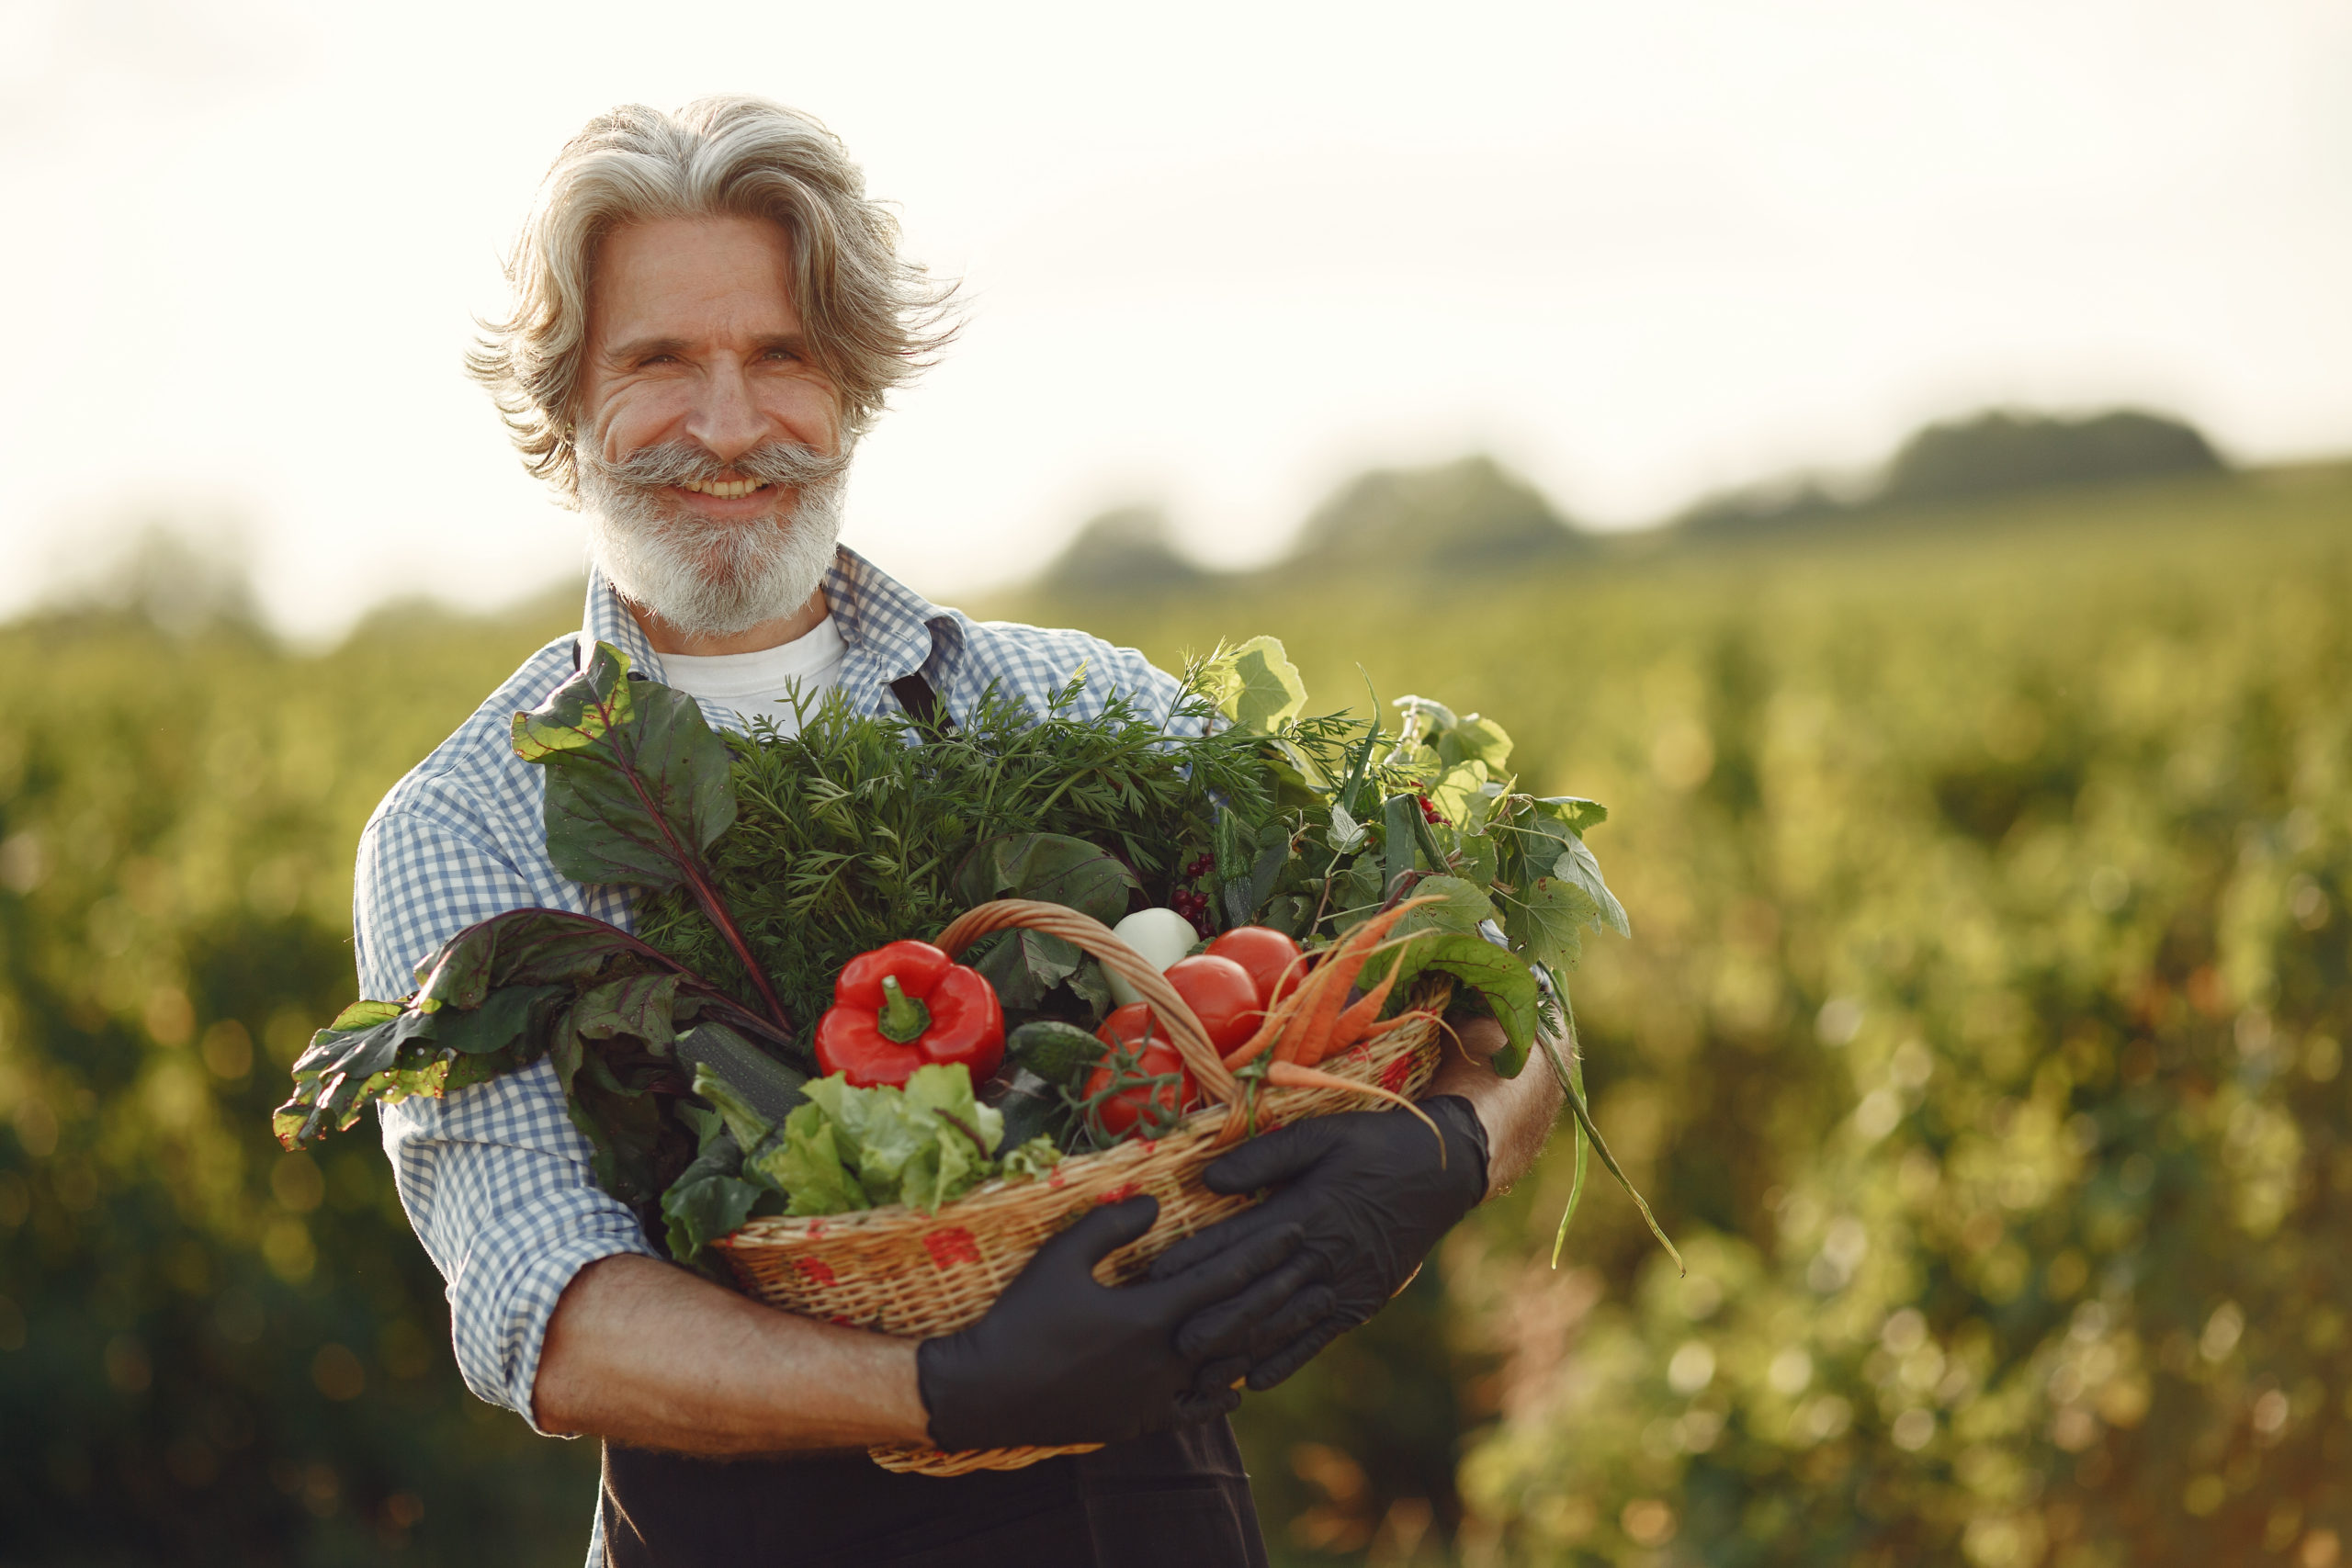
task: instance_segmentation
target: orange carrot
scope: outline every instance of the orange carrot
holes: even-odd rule
[[[1331,1032],[1316,1056],[1300,1058],[1301,1066],[1310,1066],[1342,1052],[1363,1038],[1378,1021],[1380,1013],[1402,969],[1401,961],[1391,965],[1386,975],[1369,993],[1340,1014]],[[1388,946],[1399,950],[1420,933],[1416,933]]]
[[[1359,1039],[1350,1044],[1370,1044],[1408,1023],[1425,1020],[1442,1025],[1441,1015],[1424,1009],[1409,1010],[1388,1020],[1377,1021],[1368,1028]]]
[[[1353,976],[1340,973],[1349,966],[1343,954],[1335,954],[1298,988],[1298,1010],[1275,1046],[1276,1063],[1295,1063],[1317,1040],[1331,1029],[1331,1018],[1339,1015],[1339,1001],[1323,1001],[1329,996],[1348,1000],[1348,980]]]
[[[1303,986],[1285,996],[1266,1012],[1259,1028],[1250,1038],[1227,1055],[1225,1061],[1228,1068],[1237,1069],[1252,1060],[1277,1040],[1288,1023],[1297,1016],[1303,991],[1306,988]]]
[[[1321,981],[1314,1006],[1295,1040],[1286,1037],[1276,1058],[1307,1064],[1321,1060],[1347,995],[1361,969],[1389,931],[1410,909],[1438,899],[1430,896],[1405,900],[1357,926],[1341,940],[1307,984],[1312,987]]]
[[[1443,1161],[1443,1136],[1435,1124],[1419,1108],[1402,1096],[1375,1085],[1365,1084],[1296,1064],[1277,1062],[1269,1066],[1266,1079],[1273,1087],[1309,1089],[1333,1089],[1390,1101],[1421,1120],[1441,1141],[1442,1166]]]

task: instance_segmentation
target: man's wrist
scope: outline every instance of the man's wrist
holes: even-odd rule
[[[1504,1192],[1532,1167],[1558,1115],[1563,1098],[1546,1062],[1533,1051],[1517,1077],[1504,1079],[1491,1067],[1487,1047],[1503,1043],[1501,1028],[1488,1018],[1462,1021],[1455,1037],[1448,1040],[1440,1066],[1424,1091],[1424,1099],[1449,1095],[1467,1101],[1485,1137],[1487,1185],[1480,1201]]]

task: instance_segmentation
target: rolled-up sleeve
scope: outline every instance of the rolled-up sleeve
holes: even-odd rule
[[[596,1187],[589,1143],[571,1122],[552,1067],[542,1064],[435,1100],[411,1100],[381,1109],[382,1137],[404,1211],[447,1283],[455,1352],[462,1375],[476,1395],[535,1420],[533,1391],[546,1328],[564,1289],[582,1267],[622,1252],[656,1256],[630,1210]],[[410,812],[379,815],[362,839],[355,905],[355,928],[363,992],[388,1000],[413,989],[413,967],[451,934],[503,910],[546,901],[519,872],[460,827]]]

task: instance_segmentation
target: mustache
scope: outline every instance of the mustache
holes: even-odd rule
[[[588,460],[608,479],[643,488],[657,488],[690,482],[712,483],[729,474],[782,489],[820,486],[844,475],[850,463],[849,450],[826,455],[802,444],[778,441],[764,444],[724,463],[706,449],[690,443],[674,442],[641,447],[613,462],[594,456]]]

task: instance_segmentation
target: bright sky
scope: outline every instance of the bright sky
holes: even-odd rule
[[[281,0],[0,0],[0,291],[19,351],[0,391],[0,615],[96,558],[131,516],[239,530],[272,615],[292,631],[326,636],[382,597],[422,591],[483,606],[580,570],[580,527],[520,471],[484,399],[458,371],[470,315],[502,306],[498,259],[555,149],[611,103],[752,90],[815,112],[843,136],[933,266],[966,279],[970,326],[949,360],[886,419],[859,457],[848,538],[928,592],[948,596],[1023,577],[1095,509],[1136,499],[1163,502],[1197,554],[1220,563],[1266,559],[1329,486],[1361,468],[1493,449],[1598,525],[1647,522],[1705,490],[1795,465],[1867,463],[1920,420],[1997,399],[2062,406],[2137,399],[2186,412],[2239,456],[2259,459],[2352,447],[2352,16],[2341,0],[1556,0],[1537,4],[836,5],[475,0],[322,6]]]

